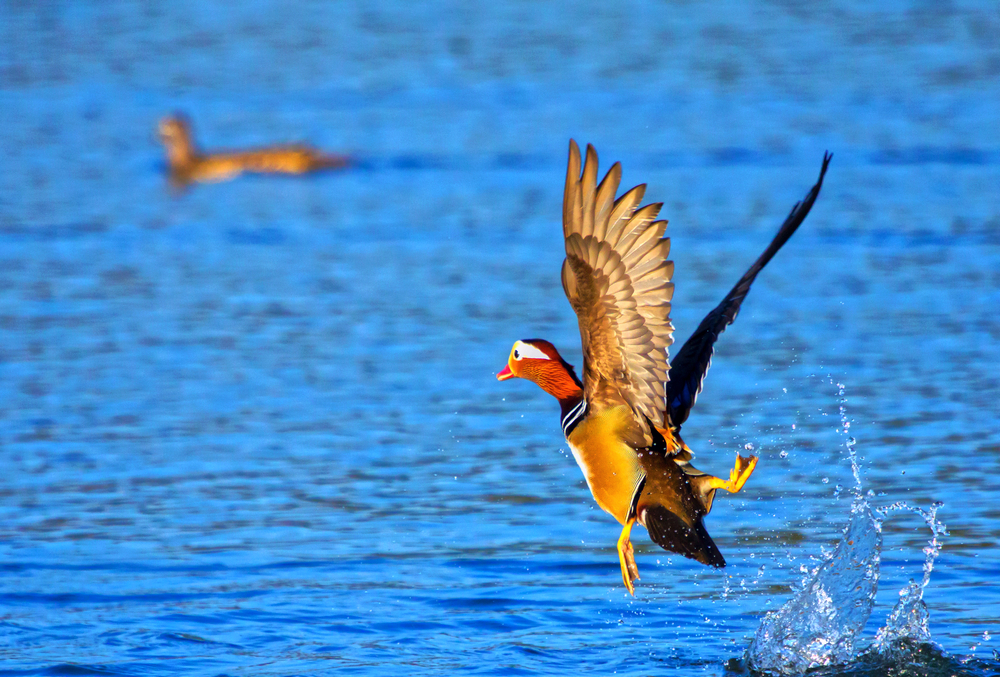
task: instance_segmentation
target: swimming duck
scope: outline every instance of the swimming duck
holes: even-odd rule
[[[670,317],[673,263],[667,260],[671,243],[664,235],[667,221],[656,220],[663,203],[639,206],[645,191],[644,183],[616,198],[621,176],[620,164],[614,164],[599,185],[597,152],[589,144],[582,170],[579,147],[571,140],[563,206],[563,222],[566,256],[562,268],[562,286],[578,318],[584,360],[582,381],[550,342],[539,339],[515,341],[506,365],[496,376],[501,381],[516,377],[531,380],[560,402],[562,430],[597,504],[624,526],[616,545],[623,582],[631,595],[639,577],[629,533],[638,521],[657,545],[710,566],[725,567],[725,560],[703,524],[719,488],[734,494],[741,490],[757,464],[757,457],[738,455],[727,480],[703,472],[691,465],[693,455],[679,433],[700,393],[718,336],[734,321],[754,279],[805,219],[820,191],[832,154],[825,154],[818,180],[803,200],[795,205],[769,246],[717,306],[704,319],[670,364],[668,357],[674,329]]]
[[[231,179],[244,172],[298,174],[320,170],[344,167],[350,162],[345,156],[325,155],[310,147],[302,145],[282,145],[246,151],[237,151],[202,154],[194,144],[189,123],[185,116],[179,114],[163,118],[158,126],[159,135],[165,147],[168,161],[171,181],[175,186],[182,188],[193,182],[217,182]]]

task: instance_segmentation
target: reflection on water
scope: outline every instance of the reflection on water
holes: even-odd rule
[[[245,4],[8,4],[0,27],[0,355],[0,669],[14,673],[355,674],[717,674],[750,643],[763,616],[789,599],[823,545],[836,544],[850,512],[852,478],[827,374],[850,385],[855,434],[872,505],[944,503],[950,533],[923,595],[939,651],[919,643],[911,655],[959,674],[995,674],[1000,571],[996,413],[1000,335],[1000,138],[995,5],[821,3],[804,12],[793,4],[537,6],[415,3],[286,5],[255,0]],[[559,433],[557,409],[536,388],[501,388],[494,379],[514,338],[547,335],[579,367],[579,332],[559,284],[561,195],[568,136],[595,144],[605,162],[623,161],[624,183],[648,182],[647,197],[663,201],[677,271],[673,318],[682,341],[747,266],[810,183],[825,148],[838,154],[810,220],[759,278],[735,326],[726,332],[685,436],[704,470],[722,473],[747,443],[762,460],[742,494],[718,500],[708,526],[731,565],[714,572],[635,539],[644,587],[634,601],[623,592],[610,544],[618,530],[592,501]],[[301,179],[251,177],[171,196],[153,129],[163,113],[190,110],[207,147],[235,147],[298,138],[360,156],[354,170]],[[890,609],[924,559],[924,524],[896,516],[885,520],[876,608]],[[875,637],[883,620],[876,612],[860,636]],[[878,671],[863,657],[848,670]]]

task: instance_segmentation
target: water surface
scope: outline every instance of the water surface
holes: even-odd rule
[[[996,674],[1000,610],[1000,443],[997,436],[1000,350],[1000,85],[999,17],[993,3],[678,5],[642,2],[557,9],[513,4],[174,4],[164,7],[7,4],[0,29],[0,291],[0,654],[7,674],[553,674],[720,674],[745,652],[764,612],[781,605],[849,521],[852,478],[840,424],[837,382],[843,383],[865,482],[875,504],[944,502],[938,516],[950,529],[926,592],[932,637],[946,657],[930,674]],[[730,566],[713,572],[635,537],[641,580],[633,600],[621,586],[614,548],[619,528],[596,507],[560,436],[557,405],[530,383],[494,381],[515,338],[546,337],[579,366],[578,332],[559,283],[561,194],[568,137],[596,144],[605,167],[621,159],[625,184],[648,182],[647,198],[665,203],[676,268],[675,323],[682,341],[750,263],[815,179],[825,148],[835,153],[825,189],[807,223],[760,277],[735,326],[724,336],[685,436],[703,468],[722,475],[748,443],[762,459],[744,493],[719,499],[707,524]],[[302,179],[246,178],[177,195],[168,191],[153,131],[161,114],[188,111],[200,141],[213,148],[299,139],[359,157],[354,170]],[[901,514],[886,521],[877,604],[863,634],[872,641],[907,581],[920,578],[929,532],[921,519]]]

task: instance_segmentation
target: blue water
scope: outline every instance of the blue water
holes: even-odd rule
[[[0,10],[0,667],[4,674],[247,675],[350,674],[724,674],[738,667],[763,614],[785,602],[849,521],[852,483],[835,382],[843,383],[865,484],[875,505],[945,503],[937,514],[950,531],[924,594],[932,637],[914,674],[1000,674],[1000,437],[1000,318],[1000,16],[995,3],[577,4],[561,8],[528,3],[193,3],[167,4],[5,3]],[[619,529],[594,503],[560,435],[556,404],[529,382],[495,382],[514,339],[545,336],[579,366],[577,324],[559,286],[561,193],[569,137],[597,146],[604,168],[621,159],[625,185],[648,182],[647,198],[663,202],[676,263],[674,319],[680,341],[728,290],[816,178],[824,149],[836,153],[822,195],[803,227],[759,278],[736,324],[725,334],[685,436],[704,469],[723,475],[737,452],[752,444],[762,460],[743,493],[718,500],[707,525],[730,564],[718,572],[660,550],[639,532],[634,540],[641,577],[634,600],[622,588],[614,548]],[[173,110],[187,111],[204,146],[229,147],[298,140],[358,157],[355,169],[302,179],[248,177],[175,195],[166,184],[155,122]],[[872,641],[908,580],[921,578],[929,532],[921,518],[900,513],[885,522],[878,597],[864,635]],[[824,674],[882,674],[891,668],[862,659]]]

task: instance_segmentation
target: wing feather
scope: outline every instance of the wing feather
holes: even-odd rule
[[[809,213],[819,194],[832,154],[826,153],[824,158],[818,180],[803,200],[795,205],[770,244],[715,309],[706,316],[692,335],[679,351],[670,367],[668,393],[669,421],[672,426],[679,428],[687,418],[700,392],[714,352],[714,344],[726,327],[734,322],[744,299],[757,275],[795,232]]]
[[[599,239],[607,239],[610,222],[610,217],[615,205],[615,194],[619,186],[621,178],[621,168],[620,163],[615,163],[609,171],[598,187],[595,208],[595,225],[594,236]],[[614,242],[609,243],[614,246]]]
[[[582,205],[578,205],[580,171],[581,161],[579,149],[575,144],[571,144],[568,162],[566,182],[564,193],[563,218],[564,230],[564,237],[568,238],[571,232],[569,229],[571,224],[579,224],[581,220]]]
[[[637,205],[641,202],[645,192],[646,184],[640,184],[629,190],[616,200],[613,210],[609,218],[609,228],[618,227],[624,227],[628,222]],[[616,246],[618,245],[610,239],[612,238],[606,238]]]
[[[586,157],[579,189],[582,203],[582,224],[581,233],[585,236],[594,234],[597,175],[597,160],[596,151],[589,144],[586,153]]]
[[[642,425],[646,419],[662,429],[665,421],[666,380],[669,372],[668,352],[673,330],[669,315],[673,287],[671,280],[673,265],[664,259],[669,253],[669,241],[663,238],[667,221],[655,220],[663,204],[652,204],[637,208],[646,190],[643,184],[614,199],[621,180],[621,165],[616,163],[598,185],[598,160],[596,151],[588,144],[582,169],[579,147],[571,140],[563,211],[566,254],[562,275],[564,290],[578,317],[584,354],[584,390],[589,402],[598,394],[629,403]]]

